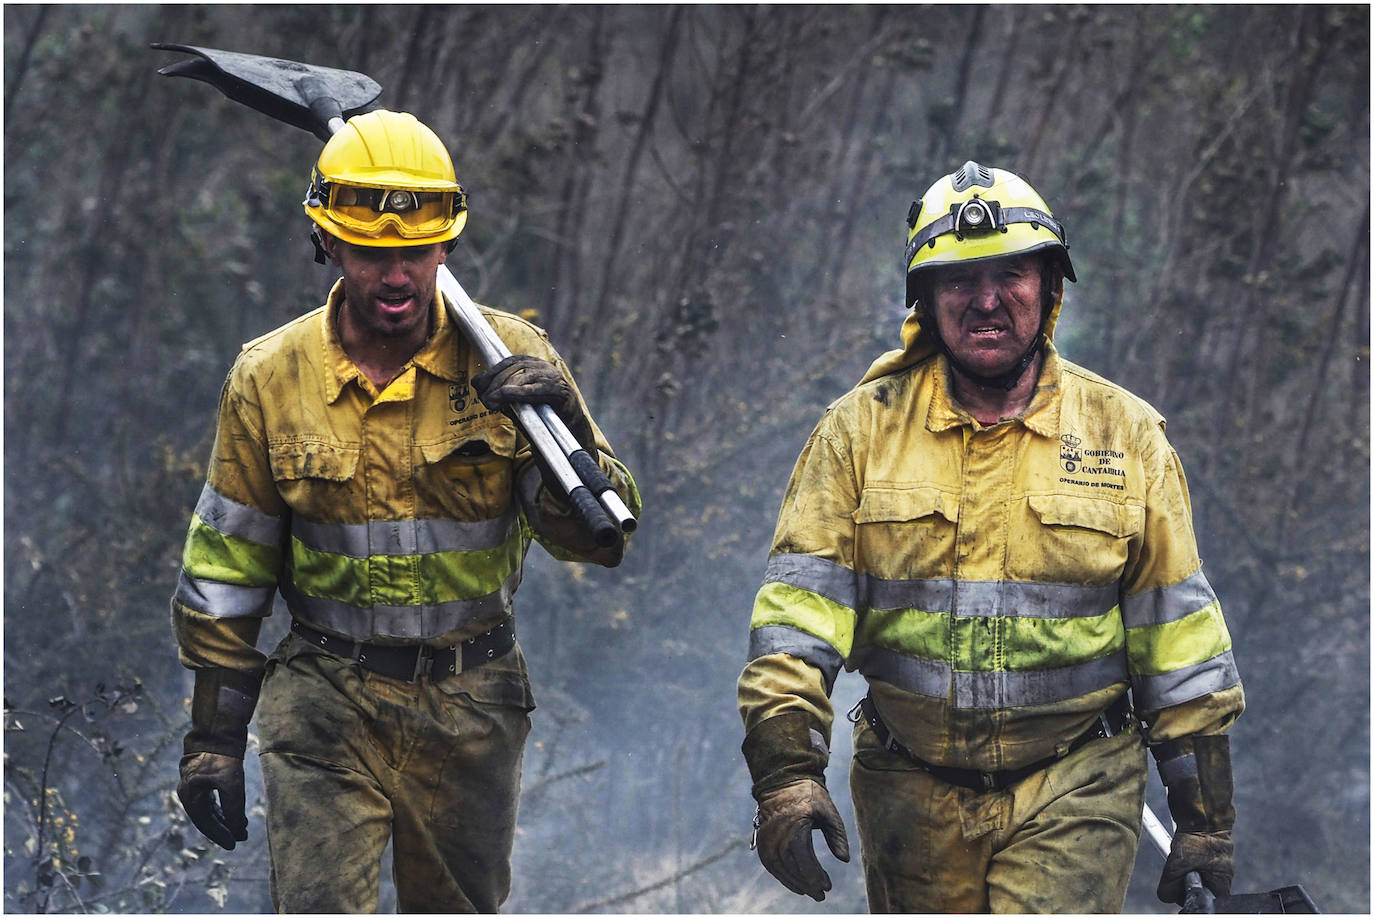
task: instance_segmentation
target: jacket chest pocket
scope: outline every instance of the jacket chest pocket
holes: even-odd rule
[[[909,487],[868,487],[863,490],[855,515],[856,563],[862,571],[888,579],[926,579],[950,576],[953,569],[958,519],[958,500],[956,495],[931,486]]]
[[[1018,580],[1071,584],[1104,584],[1119,579],[1129,558],[1131,547],[1144,526],[1144,506],[1083,496],[1058,494],[1028,494],[1024,501],[1012,507],[1007,563],[1009,576]]]
[[[481,428],[434,442],[418,444],[414,474],[420,516],[475,520],[490,519],[507,511],[512,505],[516,435],[513,427],[500,425]]]
[[[345,508],[361,499],[354,486],[361,452],[360,446],[308,440],[292,440],[279,442],[269,442],[269,462],[279,492],[288,505],[310,518],[319,518],[323,507]]]

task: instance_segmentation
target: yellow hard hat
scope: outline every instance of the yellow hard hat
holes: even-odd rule
[[[345,241],[364,246],[409,246],[454,240],[461,232],[467,220],[467,195],[457,181],[450,154],[436,134],[411,114],[377,110],[354,116],[330,138],[319,155],[303,205],[308,215],[320,228]]]
[[[907,285],[906,305],[911,306],[915,299],[913,280],[922,270],[937,266],[1014,255],[1046,249],[1056,250],[1065,278],[1076,282],[1063,225],[1052,214],[1040,195],[1025,181],[1013,173],[968,161],[958,170],[937,180],[919,201],[914,202],[909,213],[906,255]]]

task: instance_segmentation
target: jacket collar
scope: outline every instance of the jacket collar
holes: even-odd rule
[[[1046,341],[1042,346],[1044,360],[1030,404],[1022,414],[1014,420],[1033,432],[1051,438],[1058,436],[1061,401],[1060,397],[1062,373],[1061,360],[1052,342]],[[973,427],[974,420],[953,398],[948,359],[941,355],[932,367],[933,393],[926,419],[926,428],[934,433],[961,426]]]
[[[440,292],[436,289],[434,302],[431,308],[433,319],[433,331],[423,346],[411,359],[410,363],[433,376],[449,381],[459,381],[462,375],[459,367],[460,349],[466,354],[467,344],[458,334],[449,316]],[[331,290],[325,306],[322,327],[326,398],[330,404],[336,401],[347,385],[358,380],[362,373],[344,351],[338,329],[338,311],[343,299],[343,280],[338,279]]]

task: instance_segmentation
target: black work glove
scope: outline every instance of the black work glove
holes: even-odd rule
[[[1234,852],[1231,831],[1234,825],[1233,780],[1228,737],[1224,735],[1197,735],[1168,741],[1151,748],[1168,792],[1169,809],[1177,827],[1157,890],[1160,901],[1181,904],[1184,894],[1183,878],[1190,871],[1198,872],[1205,886],[1216,896],[1229,895],[1234,872]]]
[[[762,865],[791,892],[809,896],[819,902],[832,887],[831,880],[816,858],[811,838],[813,830],[819,829],[835,857],[844,862],[850,861],[849,845],[843,823],[825,787],[815,780],[808,778],[761,793],[758,800],[756,845]]]
[[[247,839],[243,761],[247,743],[247,731],[260,689],[262,674],[222,668],[196,669],[191,715],[192,725],[184,740],[177,794],[188,816],[199,831],[216,844],[232,851],[236,843]]]
[[[509,414],[512,406],[517,403],[550,405],[583,448],[595,458],[595,444],[590,421],[568,380],[558,368],[548,361],[530,355],[512,355],[472,378],[472,384],[482,402],[488,409]]]
[[[245,805],[243,759],[213,753],[201,752],[182,756],[180,763],[180,782],[177,789],[178,798],[191,821],[199,831],[214,843],[227,850],[233,850],[238,842],[248,838]]]

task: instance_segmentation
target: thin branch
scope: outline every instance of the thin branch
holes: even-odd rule
[[[664,878],[629,892],[584,904],[574,909],[574,913],[602,912],[608,907],[624,903],[669,886],[719,861],[734,851],[747,846],[747,839],[734,839],[714,853]]]

